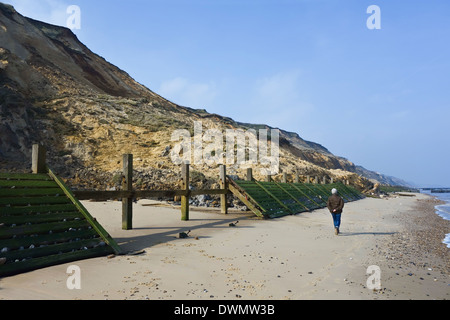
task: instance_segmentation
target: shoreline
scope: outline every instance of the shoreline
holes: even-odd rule
[[[396,291],[385,287],[377,293],[392,299],[411,299],[412,291],[420,292],[420,299],[450,299],[450,250],[442,241],[450,230],[450,221],[444,219],[437,214],[435,206],[444,203],[429,194],[425,199],[417,199],[416,203],[409,209],[399,213],[395,218],[401,226],[399,232],[391,235],[376,245],[373,255],[386,270],[385,274],[386,282],[395,283]],[[405,282],[410,286],[404,286]]]
[[[134,205],[134,231],[121,231],[121,202],[82,202],[91,213],[116,240],[126,252],[141,250],[142,254],[99,258],[73,262],[7,278],[0,279],[0,300],[229,300],[234,301],[257,300],[303,300],[446,299],[450,298],[449,250],[442,242],[440,232],[450,229],[450,220],[447,225],[434,211],[435,200],[427,195],[414,193],[414,197],[391,197],[384,199],[369,198],[346,204],[343,217],[342,234],[335,237],[330,214],[324,209],[271,220],[260,220],[250,213],[231,212],[226,217],[213,210],[191,210],[191,221],[181,222],[179,208],[155,205],[143,200]],[[81,268],[82,290],[67,290],[67,268],[72,264]],[[381,290],[369,290],[367,268],[373,264],[381,268]],[[192,230],[188,239],[178,239],[178,233]],[[240,221],[236,228],[230,228],[228,223]]]
[[[441,200],[442,203],[441,203],[436,206],[435,205],[436,212],[441,218],[445,220],[450,221],[450,214],[448,211],[448,209],[450,205],[450,200],[448,199],[443,199],[434,195],[437,199]],[[443,241],[450,250],[450,233],[447,233]]]

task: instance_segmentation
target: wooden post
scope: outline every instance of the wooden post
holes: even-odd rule
[[[299,182],[299,174],[297,170],[295,173],[294,179],[294,183],[298,184]]]
[[[39,144],[34,144],[32,147],[32,170],[33,174],[39,174],[46,173],[46,148],[43,146]]]
[[[182,167],[182,190],[185,190],[187,193],[181,197],[181,220],[184,221],[189,221],[189,201],[190,197],[189,192],[190,191],[189,184],[189,173],[190,165],[188,164],[183,164]]]
[[[267,176],[266,174],[266,178],[265,181],[267,182],[271,182],[272,181],[271,176],[269,173]]]
[[[315,175],[314,184],[318,184],[319,183],[319,179],[317,175],[316,177]]]
[[[287,173],[285,172],[284,171],[282,179],[282,183],[287,183]]]
[[[220,188],[224,190],[228,189],[227,188],[227,184],[226,177],[227,177],[226,172],[226,167],[225,165],[221,165],[220,168]],[[227,195],[226,194],[222,194],[220,195],[221,209],[221,213],[224,214],[228,214],[227,197]]]
[[[323,177],[322,185],[323,183],[324,185],[327,184],[327,178],[328,177],[324,176]]]
[[[332,176],[330,182],[332,185],[334,182],[334,178]]]
[[[247,171],[246,180],[249,181],[253,181],[253,173],[252,168],[248,168]]]
[[[309,184],[310,182],[310,175],[307,175],[306,179],[306,183]]]
[[[125,191],[132,191],[133,161],[133,154],[124,154],[123,157],[123,174],[122,189]],[[122,230],[132,230],[133,226],[132,222],[133,214],[132,210],[133,202],[133,198],[122,198]]]

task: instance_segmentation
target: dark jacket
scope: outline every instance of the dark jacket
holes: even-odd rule
[[[337,213],[339,214],[343,212],[344,204],[344,203],[343,199],[339,196],[335,194],[329,197],[327,204],[327,206],[331,213]],[[336,211],[334,212],[332,211],[336,209]]]

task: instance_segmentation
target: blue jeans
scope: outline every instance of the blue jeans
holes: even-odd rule
[[[336,228],[340,228],[341,223],[341,219],[342,215],[341,213],[337,214],[338,213],[332,213],[332,215],[335,229]]]

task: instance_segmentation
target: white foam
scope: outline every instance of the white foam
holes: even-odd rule
[[[435,206],[436,212],[439,216],[445,220],[450,220],[450,194],[446,193],[440,194],[435,193],[430,195],[434,196],[439,199],[446,202],[445,204]],[[443,241],[443,243],[447,245],[448,248],[450,248],[450,232],[449,235],[448,233]]]
[[[450,220],[450,205],[448,204],[444,204],[446,205],[441,205],[435,206],[436,212],[436,213],[444,219],[446,220]]]
[[[443,241],[443,243],[447,245],[448,248],[450,248],[450,232],[449,235],[448,233]]]

